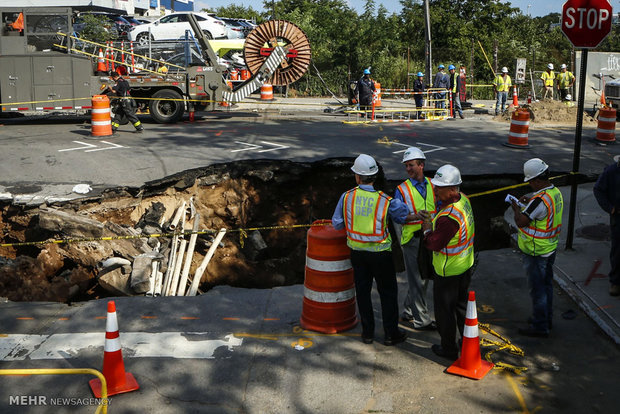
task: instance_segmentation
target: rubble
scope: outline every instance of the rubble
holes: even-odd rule
[[[530,122],[536,124],[546,124],[560,126],[576,126],[577,106],[575,102],[562,102],[555,100],[542,100],[526,104],[521,105],[521,108],[527,109],[530,114]],[[495,116],[494,120],[510,122],[512,114],[516,110],[512,105],[503,113]],[[584,112],[583,119],[583,126],[590,125],[596,126],[597,121],[596,116],[592,117],[588,113]]]

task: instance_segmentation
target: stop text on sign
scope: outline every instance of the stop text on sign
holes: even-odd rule
[[[580,29],[586,28],[591,30],[596,29],[601,30],[604,23],[611,18],[610,13],[608,9],[578,8],[570,7],[566,9],[565,18],[563,22],[564,26],[569,29],[575,28]]]

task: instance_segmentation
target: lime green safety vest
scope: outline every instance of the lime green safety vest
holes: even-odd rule
[[[541,190],[533,195],[530,201],[536,198],[540,198],[545,205],[548,213],[546,218],[542,220],[533,220],[525,227],[519,229],[518,246],[524,253],[533,256],[538,256],[553,252],[556,248],[558,244],[562,221],[563,207],[563,199],[560,190],[555,187]]]
[[[493,83],[495,85],[498,92],[504,92],[509,91],[510,87],[512,86],[511,79],[509,75],[507,75],[505,81],[503,76],[501,75],[497,75]]]
[[[462,274],[472,267],[474,262],[474,233],[475,233],[473,212],[469,200],[465,195],[461,193],[460,200],[449,205],[440,211],[433,220],[433,230],[434,230],[438,219],[445,216],[456,221],[460,228],[449,242],[447,246],[440,251],[433,251],[433,259],[432,261],[435,272],[440,276],[454,276]]]
[[[454,72],[452,75],[453,86],[452,89],[452,93],[456,93],[457,91],[457,78],[459,75],[458,73]]]
[[[387,224],[388,210],[392,198],[380,191],[367,191],[357,187],[346,192],[344,197],[343,208],[343,215],[347,233],[347,244],[352,250],[381,251],[391,250],[391,239]]]
[[[426,198],[423,198],[410,179],[407,180],[399,185],[396,190],[401,192],[403,200],[406,204],[411,214],[416,214],[421,210],[426,210],[434,215],[436,212],[434,190],[429,178],[425,177],[426,189]],[[401,244],[403,245],[407,243],[412,239],[414,232],[415,232],[421,229],[422,220],[408,222],[403,225],[401,240]]]
[[[560,89],[567,89],[571,83],[575,78],[573,74],[571,72],[567,71],[565,72],[560,72],[557,76],[558,85]]]
[[[541,80],[542,79],[545,86],[553,86],[555,77],[555,74],[552,70],[549,74],[547,71],[544,71],[541,76]]]

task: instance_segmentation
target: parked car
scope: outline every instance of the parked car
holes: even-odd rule
[[[245,27],[239,22],[235,19],[216,17],[218,19],[222,21],[226,24],[227,30],[227,39],[236,39],[245,38],[245,34],[244,31]]]
[[[184,36],[186,30],[191,30],[188,18],[188,13],[179,12],[167,15],[160,18],[149,24],[143,24],[133,27],[129,34],[130,40],[135,41],[142,45],[148,44],[150,35],[150,40],[156,41],[161,40],[178,39]],[[208,39],[215,39],[226,38],[227,31],[225,23],[205,13],[194,13],[199,24]]]
[[[245,19],[236,19],[244,28],[244,34],[247,38],[247,36],[256,26],[256,24],[249,20]]]
[[[119,17],[122,17],[126,20],[133,26],[135,26],[143,24],[144,23],[134,17],[126,15],[123,15]]]
[[[73,26],[74,33],[79,34],[85,26],[83,16],[87,14],[104,17],[109,23],[109,24],[105,26],[106,31],[111,32],[114,38],[125,38],[128,34],[131,28],[133,27],[131,23],[122,16],[113,14],[96,12],[91,12],[87,13],[80,13],[75,19]]]

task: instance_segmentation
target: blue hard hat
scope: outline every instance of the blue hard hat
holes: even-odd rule
[[[418,71],[417,76],[422,77],[425,75],[421,72],[419,72]]]
[[[446,67],[442,64],[441,64],[437,67],[440,69],[444,69]]]
[[[452,65],[449,65],[448,69],[451,70],[457,69],[455,67],[455,66],[451,64]]]
[[[370,75],[371,73],[369,69],[364,69],[363,74],[366,75]]]

